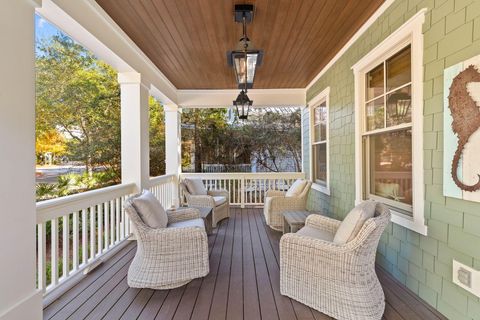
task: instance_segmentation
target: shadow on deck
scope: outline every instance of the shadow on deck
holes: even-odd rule
[[[266,227],[261,209],[247,209],[233,208],[230,219],[223,222],[209,238],[210,256],[210,272],[204,279],[196,279],[185,286],[171,290],[131,289],[127,284],[127,271],[136,249],[136,242],[132,241],[100,266],[87,275],[78,283],[44,308],[44,319],[246,319],[250,320],[261,319],[332,319],[327,316],[305,306],[280,294],[279,283],[279,241],[281,234]],[[403,319],[445,319],[442,316],[382,270],[378,268],[377,272],[382,283],[387,301],[384,319],[392,320]]]

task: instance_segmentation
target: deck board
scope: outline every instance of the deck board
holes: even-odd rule
[[[246,208],[232,208],[231,218],[223,221],[209,238],[210,272],[206,277],[194,280],[185,286],[170,290],[135,289],[128,287],[126,278],[130,262],[133,258],[136,246],[135,241],[131,242],[57,299],[44,308],[44,319],[140,319],[144,320],[163,319],[202,319],[235,319],[325,320],[332,318],[280,294],[279,243],[281,234],[267,227],[260,209]],[[387,300],[383,319],[390,320],[423,319],[446,319],[381,269],[377,269]]]

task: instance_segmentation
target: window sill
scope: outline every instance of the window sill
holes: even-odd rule
[[[313,182],[312,185],[312,189],[316,190],[317,191],[321,192],[329,196],[330,196],[330,189],[326,186]]]

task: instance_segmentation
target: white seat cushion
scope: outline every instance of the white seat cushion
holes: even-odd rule
[[[336,232],[333,242],[339,244],[344,244],[354,239],[367,219],[374,217],[376,204],[374,201],[364,201],[351,210],[342,222]]]
[[[307,183],[307,181],[303,179],[297,179],[291,186],[288,190],[285,195],[285,197],[293,197],[298,196],[301,194],[305,187]]]
[[[152,228],[165,228],[168,223],[168,217],[162,205],[152,193],[145,189],[142,193],[132,199],[132,204],[135,209],[142,220],[145,224]]]
[[[314,238],[327,241],[332,242],[333,238],[334,238],[334,234],[324,230],[314,228],[314,227],[309,226],[305,226],[296,233],[297,234],[303,236]]]
[[[189,192],[193,195],[207,195],[207,190],[204,185],[202,180],[200,179],[185,179],[184,181],[187,188]]]
[[[222,196],[215,196],[213,197],[215,205],[215,206],[219,206],[225,203],[226,201],[226,197]]]
[[[185,220],[182,221],[174,222],[168,225],[168,228],[177,228],[196,227],[200,227],[204,229],[204,223],[203,219],[199,218],[195,219]]]

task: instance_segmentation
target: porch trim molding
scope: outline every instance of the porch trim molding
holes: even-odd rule
[[[239,89],[227,89],[223,90],[177,90],[178,104],[181,107],[188,107],[207,108],[232,106],[235,99],[240,91]],[[295,89],[252,89],[248,91],[249,98],[254,101],[255,107],[276,106],[290,106],[303,107],[306,103],[306,91],[302,88]]]
[[[397,0],[386,0],[375,12],[360,28],[341,49],[315,77],[311,81],[305,88],[307,91],[328,71],[346,52],[373,24],[377,19]]]
[[[424,207],[424,196],[425,190],[423,170],[423,108],[424,104],[423,97],[423,59],[424,45],[422,29],[427,9],[423,7],[413,16],[361,59],[351,68],[355,78],[355,175],[355,204],[362,203],[364,196],[363,177],[362,142],[363,109],[364,75],[380,61],[386,59],[410,43],[412,50],[412,105],[417,106],[412,109],[412,152],[413,162],[412,175],[413,197],[413,217],[409,217],[393,210],[392,222],[398,224],[423,235],[427,235],[427,228],[425,224]]]

